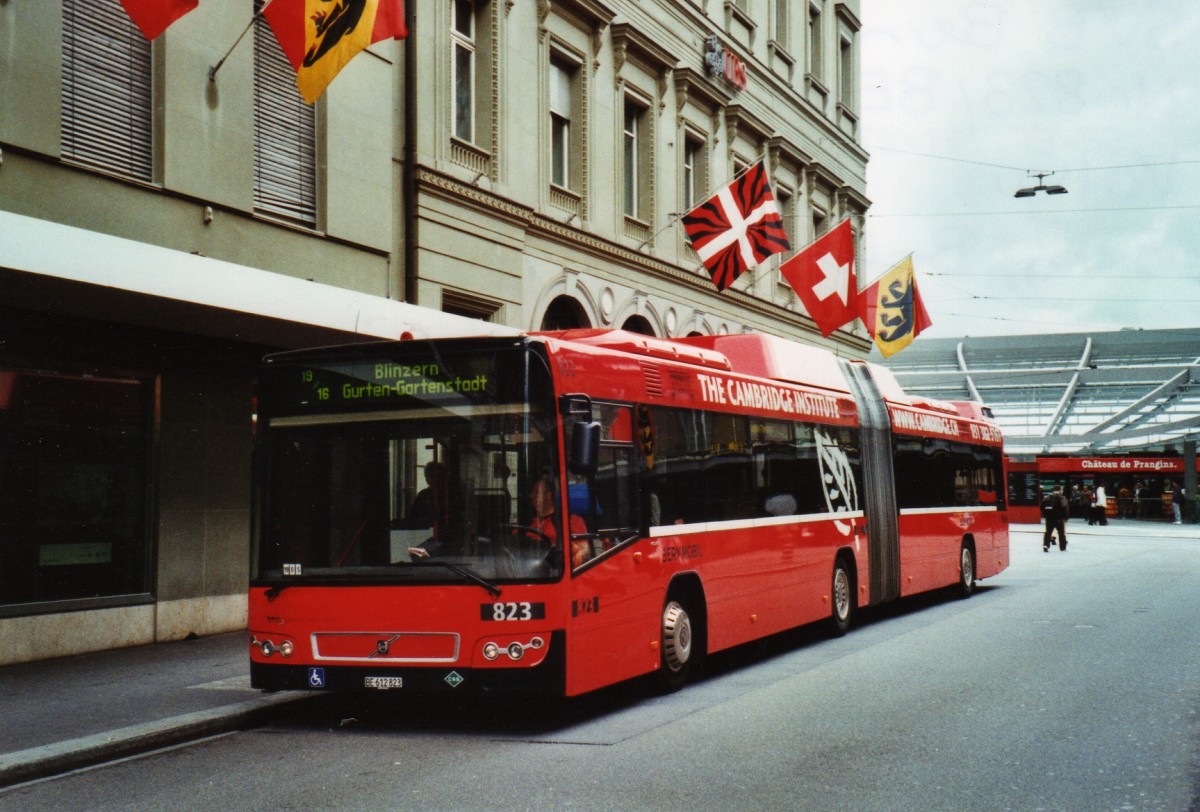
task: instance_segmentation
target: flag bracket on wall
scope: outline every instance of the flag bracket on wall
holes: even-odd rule
[[[223,56],[218,61],[215,65],[209,67],[208,74],[209,82],[215,82],[217,73],[225,62],[251,29],[258,17],[263,13],[261,9],[254,13],[246,26]],[[269,0],[266,5],[271,4]]]

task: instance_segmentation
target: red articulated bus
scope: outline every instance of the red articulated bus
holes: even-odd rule
[[[261,689],[376,690],[452,694],[471,690],[576,695],[651,673],[668,689],[682,685],[705,655],[823,619],[837,633],[847,631],[858,608],[953,585],[969,596],[976,581],[1006,569],[1009,557],[1001,434],[979,404],[934,402],[907,396],[885,369],[777,338],[748,334],[665,340],[620,331],[574,330],[507,337],[413,340],[275,354],[261,370],[255,484],[255,549],[249,603],[252,685]]]

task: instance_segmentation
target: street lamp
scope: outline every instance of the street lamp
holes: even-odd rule
[[[1055,174],[1052,172],[1041,172],[1039,173],[1029,173],[1029,177],[1037,177],[1039,184],[1035,186],[1022,188],[1015,192],[1014,197],[1021,198],[1034,197],[1038,191],[1042,191],[1049,195],[1065,194],[1069,191],[1064,187],[1060,185],[1044,185],[1042,180],[1046,177]]]

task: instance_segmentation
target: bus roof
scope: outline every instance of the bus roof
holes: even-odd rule
[[[589,346],[739,373],[755,377],[819,388],[843,394],[851,393],[839,357],[828,350],[765,334],[710,335],[663,339],[616,329],[582,328],[534,334]],[[992,423],[990,415],[981,403],[943,401],[906,394],[890,369],[869,363],[872,376],[886,402]]]

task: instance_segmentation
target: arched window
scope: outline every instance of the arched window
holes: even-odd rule
[[[645,317],[639,315],[635,315],[628,318],[622,325],[622,329],[627,331],[654,337],[655,333],[650,323]]]
[[[570,296],[562,295],[555,298],[548,306],[542,320],[540,329],[548,331],[591,327],[590,322],[581,304]]]

